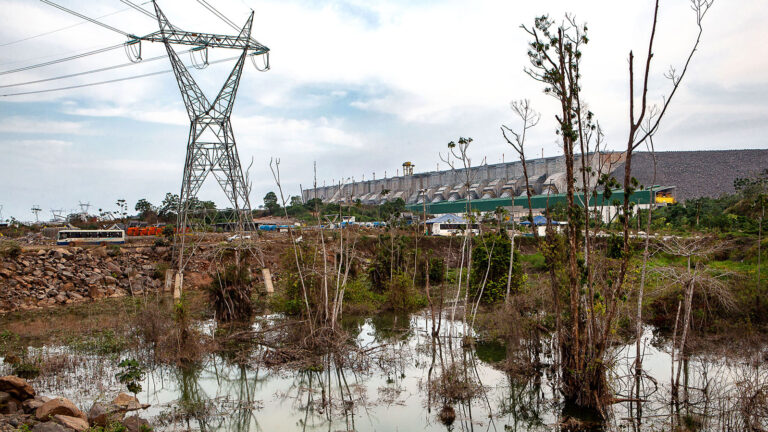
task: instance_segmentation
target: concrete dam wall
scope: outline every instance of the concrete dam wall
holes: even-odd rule
[[[337,203],[353,203],[359,200],[364,204],[379,204],[401,198],[408,204],[433,203],[465,199],[469,196],[474,200],[480,199],[517,197],[525,194],[525,184],[522,162],[511,162],[473,167],[469,169],[434,171],[401,176],[307,189],[302,192],[302,198],[306,201],[316,197],[324,202]],[[704,196],[713,197],[734,192],[733,180],[739,177],[749,177],[768,167],[768,150],[726,150],[722,151],[657,152],[657,185],[676,187],[675,194],[678,201]],[[565,160],[563,156],[527,160],[527,167],[530,184],[534,194],[565,193]],[[586,155],[587,164],[592,170],[610,173],[622,183],[624,175],[624,153],[602,153]],[[653,159],[650,153],[638,152],[633,155],[632,173],[643,185],[650,186],[653,176]],[[577,186],[582,186],[581,173],[576,169]],[[576,157],[576,166],[581,168],[581,157]],[[587,181],[593,184],[594,178]]]

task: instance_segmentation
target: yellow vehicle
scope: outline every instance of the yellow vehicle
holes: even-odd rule
[[[672,195],[671,192],[658,192],[655,197],[656,203],[670,204],[674,204],[676,203],[675,199]]]

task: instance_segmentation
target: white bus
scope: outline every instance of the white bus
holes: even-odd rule
[[[100,244],[104,243],[117,244],[121,244],[125,243],[125,230],[111,229],[109,230],[60,230],[57,234],[57,245],[84,244]]]

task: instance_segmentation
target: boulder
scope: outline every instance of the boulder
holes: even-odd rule
[[[106,266],[110,273],[117,274],[122,274],[122,270],[119,265],[115,264],[115,263],[110,261],[106,263]]]
[[[60,424],[53,422],[46,422],[42,423],[38,423],[30,430],[33,432],[71,432],[70,429]]]
[[[24,401],[35,396],[35,391],[29,383],[25,380],[16,376],[4,376],[0,378],[0,391],[8,393],[19,401]]]
[[[65,398],[55,398],[46,402],[36,410],[35,415],[38,420],[45,420],[58,414],[67,416],[78,417],[87,420],[86,415],[75,406],[72,402]]]
[[[36,398],[29,399],[23,402],[22,405],[23,408],[26,413],[34,413],[39,407],[43,405],[46,401],[38,397],[34,397]]]
[[[103,292],[98,286],[94,285],[89,285],[88,289],[89,297],[96,299],[104,297],[104,293]]]
[[[126,428],[128,432],[139,432],[142,430],[142,426],[144,426],[144,429],[150,428],[148,421],[136,415],[125,418],[123,421],[123,424]]]
[[[58,414],[53,417],[56,422],[62,425],[79,432],[83,431],[89,428],[89,424],[87,420],[80,418]]]
[[[120,411],[117,407],[109,406],[95,401],[88,413],[88,420],[92,425],[97,426],[105,427],[110,424],[117,421],[122,421],[123,411]]]
[[[137,398],[126,393],[120,393],[112,402],[112,404],[124,410],[129,411],[140,409],[143,407]]]
[[[21,403],[8,393],[6,392],[0,392],[0,414],[14,414],[20,409]]]

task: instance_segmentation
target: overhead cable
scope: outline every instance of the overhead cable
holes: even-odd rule
[[[123,47],[123,43],[83,53],[42,63],[22,67],[4,71],[0,71],[0,75],[3,75],[20,72],[28,70],[56,64],[81,58],[92,55],[98,54]]]
[[[237,25],[205,0],[196,0],[204,7],[227,24],[238,31],[242,30]]]
[[[128,33],[94,19],[86,16],[74,11],[57,4],[49,0],[40,0],[42,2],[83,19],[100,26],[123,35],[129,37]]]
[[[75,27],[83,24],[86,22],[79,22],[74,24],[63,27],[20,39],[0,44],[0,47],[8,46],[11,45],[29,40],[44,36]],[[103,18],[123,12],[128,10],[130,10],[126,8],[104,15],[97,17],[97,19]]]
[[[126,63],[100,68],[81,72],[65,75],[42,79],[12,84],[0,85],[0,88],[16,87],[21,86],[45,82],[52,81],[74,77],[106,71],[125,67],[157,60],[167,58],[167,54],[154,57],[143,59],[141,63],[131,62]],[[191,51],[191,50],[182,51],[177,54],[184,54]]]
[[[158,18],[154,14],[149,12],[141,7],[133,3],[129,0],[120,0],[121,2],[142,13],[155,21]],[[143,3],[146,4],[147,2]]]
[[[132,76],[108,80],[71,86],[49,89],[33,91],[4,94],[0,94],[0,97],[6,97],[26,95],[61,91],[100,85],[143,78],[172,72],[173,71],[170,69]],[[210,62],[209,64],[215,64],[233,60],[239,58],[239,56],[235,56]],[[185,65],[185,68],[189,69],[191,67]]]

